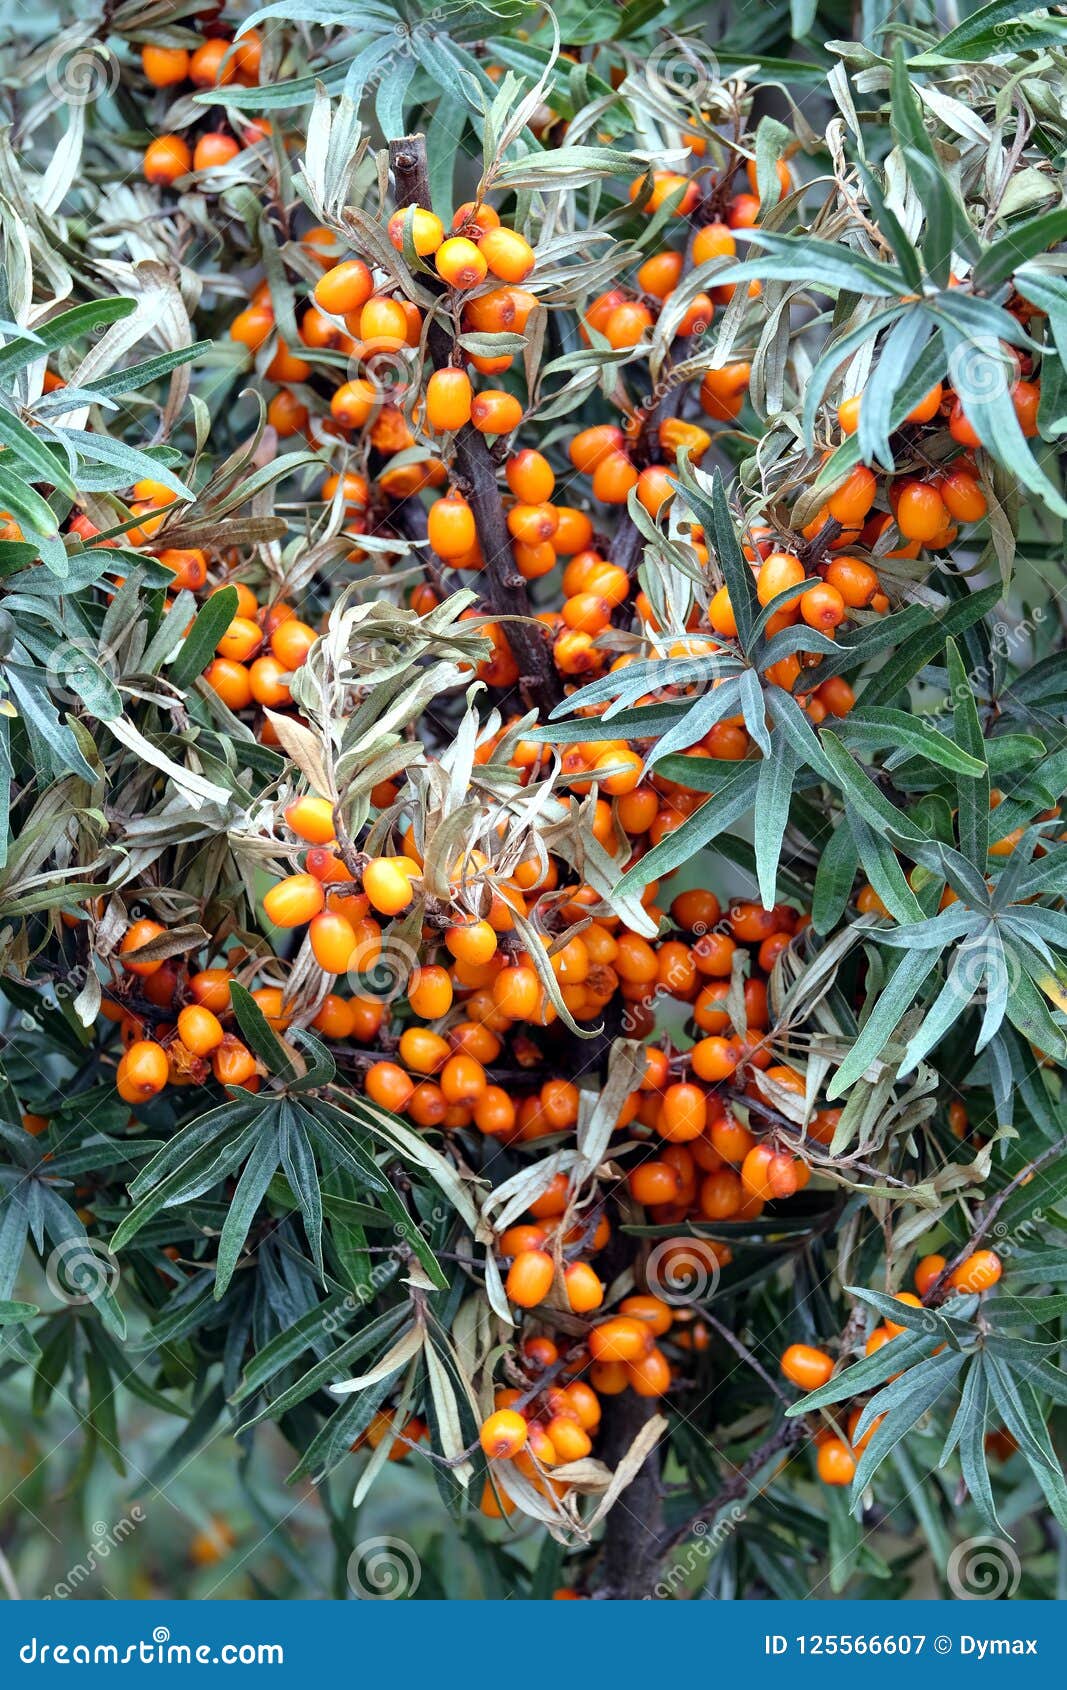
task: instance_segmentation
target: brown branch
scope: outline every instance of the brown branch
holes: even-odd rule
[[[740,1500],[746,1493],[753,1480],[767,1462],[776,1454],[787,1449],[808,1435],[802,1420],[784,1421],[771,1436],[746,1458],[735,1474],[710,1501],[704,1504],[682,1524],[661,1538],[659,1549],[660,1558],[691,1535],[699,1522],[712,1520],[729,1503]]]
[[[546,717],[564,695],[544,630],[535,622],[525,583],[516,570],[494,461],[483,435],[468,422],[454,437],[453,481],[471,506],[484,561],[487,596],[495,615],[511,618],[505,630],[520,669],[520,688],[529,704]],[[415,134],[390,142],[389,150],[397,208],[413,205],[430,206],[425,135]],[[453,339],[440,321],[430,320],[426,343],[435,368],[447,368],[453,363]]]
[[[1012,1194],[1049,1162],[1067,1151],[1067,1138],[1055,1142],[1018,1172],[1009,1183],[986,1208],[968,1241],[953,1259],[949,1260],[923,1298],[925,1304],[930,1305],[940,1296],[951,1274],[971,1256],[992,1228],[998,1215]]]

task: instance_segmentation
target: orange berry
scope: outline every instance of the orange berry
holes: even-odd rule
[[[510,1459],[519,1453],[526,1445],[528,1433],[527,1423],[522,1414],[512,1409],[506,1408],[498,1410],[488,1417],[481,1427],[479,1437],[481,1447],[489,1459]]]
[[[851,1484],[857,1465],[853,1455],[845,1441],[838,1437],[831,1437],[819,1445],[816,1458],[818,1475],[822,1482],[829,1485],[840,1486]]]
[[[540,1248],[521,1250],[514,1258],[507,1276],[505,1288],[508,1300],[522,1307],[532,1308],[543,1302],[553,1283],[555,1272],[554,1264],[551,1256]]]
[[[475,244],[465,237],[457,236],[445,239],[435,252],[435,263],[439,276],[450,286],[460,290],[469,290],[485,279],[489,267],[486,258]]]
[[[823,1350],[804,1344],[793,1344],[786,1349],[781,1358],[780,1365],[783,1375],[805,1392],[810,1392],[827,1383],[832,1375],[834,1366],[832,1358]]]
[[[304,925],[324,908],[325,895],[322,883],[311,874],[299,873],[287,877],[268,890],[263,899],[264,913],[273,925],[282,928],[292,928]]]
[[[214,1012],[200,1005],[188,1005],[180,1011],[177,1024],[179,1037],[186,1048],[196,1056],[206,1056],[223,1042],[224,1030]]]
[[[998,1282],[1002,1275],[1003,1267],[1000,1258],[992,1250],[978,1250],[953,1269],[947,1280],[948,1288],[963,1293],[980,1293],[989,1289]]]
[[[146,45],[141,48],[142,67],[149,82],[156,88],[171,87],[187,79],[189,73],[190,55],[188,49]]]
[[[158,186],[170,186],[179,177],[189,172],[192,167],[192,152],[182,137],[175,135],[166,135],[151,141],[144,154],[142,164],[143,174],[148,182]]]

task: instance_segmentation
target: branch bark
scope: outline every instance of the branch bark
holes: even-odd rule
[[[469,423],[455,434],[453,480],[472,509],[485,565],[483,577],[492,611],[502,617],[524,619],[507,622],[506,632],[520,669],[520,689],[529,705],[546,717],[564,695],[544,631],[536,624],[524,581],[516,569],[493,460],[483,435]],[[425,135],[415,134],[390,142],[389,151],[397,208],[415,205],[430,207],[430,200]],[[434,368],[444,368],[453,363],[453,339],[439,321],[431,321],[426,339]]]

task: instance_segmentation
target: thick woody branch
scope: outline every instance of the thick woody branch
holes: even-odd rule
[[[457,432],[454,441],[453,480],[471,507],[485,564],[484,577],[491,609],[502,617],[526,619],[507,622],[506,632],[520,669],[520,688],[530,704],[546,717],[562,696],[562,689],[543,630],[532,620],[533,613],[524,581],[516,569],[494,463],[484,437],[469,423]],[[413,205],[430,206],[425,137],[419,133],[391,142],[389,150],[397,208]],[[453,364],[453,339],[439,321],[431,321],[427,335],[428,349],[435,369]]]

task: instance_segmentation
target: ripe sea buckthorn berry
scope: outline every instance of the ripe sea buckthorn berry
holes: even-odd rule
[[[976,478],[963,470],[950,470],[938,483],[939,494],[950,515],[958,521],[972,523],[981,520],[985,515],[988,507],[986,498]]]
[[[490,205],[469,201],[459,205],[452,218],[452,231],[459,232],[472,225],[479,231],[479,236],[500,225],[499,215]]]
[[[394,1063],[386,1061],[375,1062],[367,1071],[364,1083],[367,1096],[374,1102],[396,1113],[401,1113],[406,1107],[414,1090],[414,1083],[401,1067]]]
[[[474,517],[465,499],[457,492],[453,490],[430,505],[427,521],[430,544],[438,555],[446,560],[462,556],[473,548],[477,539]]]
[[[473,1120],[479,1131],[489,1136],[511,1133],[516,1121],[516,1109],[511,1097],[502,1087],[489,1085],[473,1107]]]
[[[398,1050],[398,1054],[403,1065],[410,1071],[422,1074],[431,1074],[442,1068],[451,1055],[451,1049],[448,1040],[425,1027],[408,1027],[401,1035]]]
[[[474,396],[471,403],[470,418],[472,424],[480,433],[500,435],[509,433],[521,424],[524,406],[518,398],[503,390],[485,389]]]
[[[604,1287],[592,1267],[586,1262],[573,1262],[564,1271],[565,1289],[569,1305],[573,1313],[580,1314],[587,1313],[600,1306],[603,1301]]]
[[[492,996],[499,1009],[511,1020],[526,1021],[533,1019],[540,1004],[542,993],[541,983],[535,970],[529,966],[520,964],[506,967],[498,973],[492,984]]]
[[[191,54],[189,68],[189,78],[196,86],[205,88],[226,84],[234,80],[237,70],[231,41],[221,38],[209,38]]]
[[[508,458],[505,467],[505,475],[509,489],[523,505],[545,505],[551,498],[555,485],[555,475],[547,459],[538,451],[529,448],[525,448]]]
[[[1040,384],[1025,380],[1015,382],[1011,392],[1011,402],[1024,437],[1031,438],[1037,435],[1038,429],[1038,410],[1040,399]]]
[[[455,432],[470,420],[473,393],[469,377],[461,369],[449,368],[435,371],[427,383],[425,396],[426,418],[428,425],[438,432]]]
[[[1000,1258],[992,1250],[978,1250],[959,1264],[948,1277],[947,1284],[950,1289],[963,1293],[980,1293],[989,1289],[998,1282],[1002,1275],[1003,1269]]]
[[[331,415],[342,428],[349,430],[361,427],[370,418],[378,403],[379,395],[373,384],[364,378],[356,378],[343,384],[335,390],[330,402]]]
[[[360,309],[358,320],[358,331],[364,343],[375,342],[375,350],[384,351],[393,350],[406,343],[408,327],[407,315],[400,300],[372,295]]]
[[[728,1220],[736,1216],[741,1207],[744,1193],[740,1177],[730,1169],[721,1169],[707,1175],[700,1188],[699,1203],[701,1213],[707,1220]]]
[[[220,1084],[231,1086],[243,1086],[256,1075],[256,1062],[248,1048],[235,1036],[227,1034],[212,1056],[212,1068],[214,1076]]]
[[[284,813],[287,824],[298,836],[309,844],[322,846],[333,843],[336,837],[332,802],[328,799],[312,795],[304,795],[287,806]]]
[[[627,1374],[630,1385],[638,1396],[652,1398],[664,1395],[670,1384],[670,1366],[662,1351],[654,1345],[646,1355],[627,1364]]]
[[[416,1014],[426,1020],[434,1020],[446,1015],[453,1002],[453,986],[446,969],[437,964],[415,967],[409,979],[407,989],[408,1001]]]
[[[445,239],[435,252],[435,265],[439,275],[446,284],[459,290],[469,290],[485,279],[489,268],[486,257],[472,241],[461,235]]]
[[[441,1071],[440,1083],[447,1102],[474,1105],[487,1089],[487,1081],[484,1068],[477,1060],[463,1054],[456,1054],[448,1058]]]
[[[275,926],[282,928],[292,928],[304,925],[324,908],[325,893],[321,882],[309,873],[299,873],[287,877],[268,890],[263,899],[263,907],[269,921]]]
[[[850,1414],[848,1424],[848,1437],[854,1454],[862,1454],[885,1417],[883,1413],[877,1416],[858,1440],[855,1435],[863,1413],[862,1407],[857,1407]]]
[[[851,687],[843,677],[836,676],[830,678],[819,687],[817,696],[830,714],[839,717],[845,717],[855,705],[855,695]]]
[[[780,1360],[780,1368],[786,1378],[806,1392],[812,1391],[827,1383],[832,1375],[834,1366],[832,1358],[825,1351],[806,1344],[793,1344],[786,1349]]]
[[[719,899],[709,890],[696,888],[678,894],[673,900],[670,907],[671,916],[678,926],[689,932],[707,931],[720,919],[721,909]]]
[[[527,1423],[522,1414],[512,1409],[504,1408],[496,1411],[483,1422],[479,1435],[479,1441],[484,1452],[489,1459],[510,1459],[519,1453],[526,1445],[528,1433]]]
[[[604,333],[611,347],[616,350],[636,346],[652,323],[652,315],[648,308],[638,301],[628,301],[616,306],[610,314],[604,326]]]
[[[223,1042],[224,1030],[218,1019],[212,1011],[200,1005],[187,1005],[180,1011],[177,1024],[179,1037],[187,1049],[197,1056],[206,1056]]]
[[[654,214],[673,196],[680,193],[679,203],[673,207],[672,216],[686,216],[691,212],[699,197],[700,191],[698,183],[679,173],[667,171],[653,171],[652,176],[652,192],[642,208],[646,215]],[[646,183],[646,176],[636,178],[629,191],[630,201],[636,201]]]
[[[582,431],[571,440],[568,451],[572,464],[580,473],[591,474],[602,461],[613,454],[621,452],[624,445],[624,436],[621,429],[613,425],[604,424],[595,426]]]
[[[858,465],[851,472],[843,484],[828,498],[826,507],[830,516],[847,528],[858,526],[866,517],[873,503],[877,489],[876,477],[865,465]]]
[[[695,1084],[677,1083],[668,1087],[663,1096],[656,1128],[660,1136],[672,1143],[682,1143],[700,1136],[705,1128],[707,1120],[707,1108],[705,1094]]]
[[[811,627],[825,633],[831,633],[845,617],[845,604],[842,596],[836,588],[825,583],[809,589],[801,596],[800,607],[803,620]]]
[[[497,949],[497,934],[486,920],[475,920],[447,928],[444,937],[446,947],[457,960],[475,965],[488,962],[495,954]]]
[[[630,1192],[635,1201],[650,1207],[675,1201],[679,1195],[680,1183],[676,1170],[664,1161],[653,1160],[642,1163],[629,1174],[628,1181]]]
[[[165,934],[167,928],[154,920],[143,918],[132,923],[125,933],[120,948],[121,966],[128,972],[142,978],[146,978],[162,968],[164,959],[154,960],[130,960],[131,955]]]
[[[576,1418],[567,1413],[551,1417],[546,1430],[558,1462],[563,1464],[583,1459],[592,1449],[591,1438]]]
[[[760,567],[756,585],[757,597],[762,606],[767,606],[780,594],[800,584],[806,577],[806,573],[798,558],[789,553],[772,551],[763,561]],[[791,609],[801,603],[801,595],[797,594],[779,608]]]
[[[923,423],[931,420],[937,413],[941,405],[943,394],[943,386],[939,381],[927,393],[908,413],[904,420],[908,423]]]
[[[356,947],[356,934],[350,922],[342,915],[330,910],[323,910],[311,919],[308,936],[315,960],[325,972],[336,974],[346,973],[353,964]]]
[[[546,1231],[543,1227],[531,1225],[517,1225],[507,1229],[499,1237],[497,1246],[500,1254],[507,1258],[513,1258],[525,1251],[535,1251],[540,1249],[546,1239]]]
[[[653,255],[642,263],[637,273],[637,282],[642,292],[664,300],[678,284],[684,265],[684,254],[674,251],[664,251]]]
[[[444,238],[444,228],[440,219],[432,212],[420,207],[409,207],[395,212],[388,221],[389,239],[397,251],[403,251],[406,229],[410,223],[411,237],[416,253],[423,258],[436,252]]]
[[[523,236],[514,231],[497,226],[484,232],[478,244],[478,249],[492,273],[502,281],[513,284],[521,283],[534,269],[536,257],[533,249]]]
[[[615,451],[601,459],[592,473],[592,488],[594,499],[601,503],[611,505],[626,503],[630,490],[637,485],[640,473],[623,451]]]
[[[947,1264],[945,1256],[935,1253],[920,1258],[914,1273],[914,1282],[920,1298],[925,1298]]]
[[[191,977],[188,983],[190,992],[197,1002],[217,1014],[224,1012],[230,1008],[230,985],[232,977],[228,969],[216,968],[201,971]]]
[[[714,258],[723,257],[727,258],[736,256],[737,249],[736,240],[731,229],[725,224],[719,222],[705,225],[697,231],[693,241],[692,256],[694,265],[701,265]]]
[[[869,1356],[874,1354],[885,1344],[891,1342],[893,1336],[883,1324],[872,1330],[865,1341],[865,1354]]]
[[[269,654],[257,657],[248,670],[250,688],[254,701],[269,708],[275,708],[289,703],[291,699],[287,668],[274,654]]]
[[[709,606],[708,617],[711,626],[715,632],[726,638],[732,639],[737,637],[738,629],[735,615],[728,588],[724,585],[716,591]]]
[[[233,619],[226,631],[219,639],[216,650],[220,656],[238,662],[247,662],[258,650],[262,642],[262,632],[257,623],[251,620],[238,616]]]
[[[570,1187],[566,1174],[560,1172],[553,1176],[552,1180],[544,1192],[529,1205],[529,1212],[539,1219],[550,1219],[563,1213],[566,1209],[570,1193]]]
[[[312,1028],[329,1039],[338,1040],[346,1040],[353,1036],[355,1020],[355,1013],[351,1000],[345,999],[334,993],[329,993],[323,1000],[319,1009],[311,1024]]]
[[[619,1305],[620,1314],[643,1321],[647,1324],[655,1337],[663,1336],[669,1331],[674,1322],[674,1312],[669,1305],[656,1296],[645,1293],[639,1293],[623,1298]]]
[[[842,556],[832,560],[826,571],[825,582],[838,592],[844,604],[850,608],[862,608],[867,606],[878,590],[878,577],[874,569],[860,559]]]
[[[151,85],[157,88],[171,87],[187,79],[189,73],[190,55],[188,49],[146,45],[141,48],[141,61],[144,72]]]
[[[925,543],[934,539],[948,524],[948,512],[940,495],[934,487],[913,481],[907,484],[901,493],[896,506],[896,522],[901,535],[907,539]]]
[[[193,152],[193,168],[198,171],[222,167],[238,155],[241,149],[238,142],[231,136],[217,132],[211,132],[199,137]]]
[[[375,858],[364,868],[362,878],[363,889],[375,910],[389,916],[399,914],[411,904],[414,896],[413,879],[420,874],[419,865],[409,858]]]
[[[120,1062],[117,1072],[117,1088],[124,1101],[132,1103],[147,1101],[166,1087],[170,1070],[166,1052],[161,1045],[151,1040],[138,1039],[131,1043]]]
[[[847,435],[855,433],[858,427],[861,404],[861,396],[857,395],[843,399],[838,406],[837,413],[838,422],[842,432]]]
[[[816,1459],[818,1475],[822,1482],[829,1485],[842,1486],[850,1484],[855,1473],[857,1464],[846,1442],[838,1437],[831,1437],[819,1445]]]
[[[636,1362],[649,1353],[653,1346],[653,1331],[642,1319],[619,1315],[610,1318],[593,1328],[588,1339],[590,1354],[595,1362]]]
[[[535,1248],[520,1250],[514,1257],[506,1279],[505,1288],[508,1300],[522,1307],[532,1308],[543,1302],[553,1284],[555,1269],[552,1257],[543,1250]]]
[[[175,135],[164,135],[151,142],[145,152],[142,163],[143,174],[149,183],[159,186],[170,186],[176,179],[190,171],[192,167],[192,154],[188,145],[182,137]]]
[[[310,414],[307,406],[291,392],[283,389],[270,400],[267,409],[267,420],[281,438],[287,438],[300,432],[306,427]]]
[[[350,259],[333,266],[319,278],[313,291],[313,297],[318,308],[329,315],[342,316],[361,309],[373,295],[374,287],[370,269],[362,259]]]
[[[741,1058],[741,1047],[737,1042],[716,1036],[711,1036],[702,1040],[692,1048],[690,1055],[693,1072],[702,1080],[712,1083],[728,1079],[736,1070]]]

